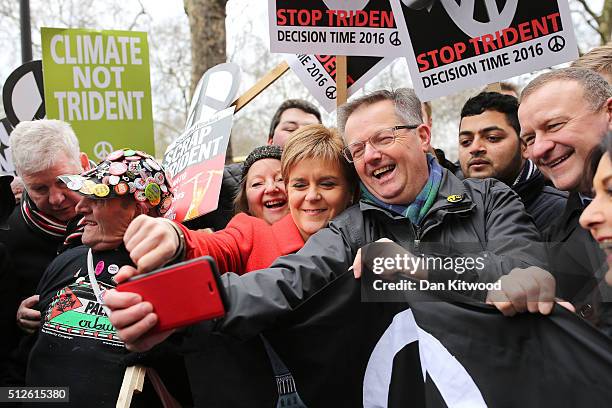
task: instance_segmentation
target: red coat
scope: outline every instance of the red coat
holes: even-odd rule
[[[185,226],[180,225],[185,234],[186,244],[186,259],[191,259],[202,256],[209,255],[215,259],[220,273],[233,272],[240,274],[269,267],[275,259],[281,256],[296,252],[303,247],[304,241],[290,214],[275,223],[270,225],[261,219],[241,213],[232,218],[225,229],[212,233],[206,233],[188,230]]]

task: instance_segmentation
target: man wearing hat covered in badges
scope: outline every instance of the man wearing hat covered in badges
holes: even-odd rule
[[[158,217],[168,211],[172,199],[171,186],[161,165],[151,156],[143,152],[126,149],[113,152],[96,167],[80,175],[63,175],[58,177],[68,188],[82,195],[76,206],[77,213],[82,215],[85,226],[82,239],[84,245],[64,252],[51,263],[43,275],[37,289],[41,319],[38,336],[30,354],[25,382],[31,386],[66,386],[70,388],[70,404],[74,406],[115,406],[121,385],[125,368],[121,358],[128,353],[109,320],[102,298],[102,293],[115,286],[114,276],[122,266],[132,264],[122,240],[125,231],[132,219],[141,214]],[[150,394],[134,396],[133,405],[151,406]]]

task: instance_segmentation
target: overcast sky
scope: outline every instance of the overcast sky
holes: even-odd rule
[[[227,8],[227,34],[228,56],[233,52],[236,38],[245,34],[243,30],[248,30],[247,36],[262,38],[261,44],[268,44],[267,7],[268,0],[229,0]],[[4,83],[7,76],[21,64],[20,41],[19,27],[15,19],[3,21],[0,14],[0,41],[3,51],[0,57],[0,88]],[[144,6],[154,25],[160,24],[167,20],[175,21],[180,18],[188,26],[188,20],[184,12],[184,5],[183,0],[143,0]],[[575,28],[581,49],[588,50],[599,42],[597,35],[585,25],[583,20],[576,15],[574,19],[575,23]],[[234,60],[240,64],[243,70],[249,67],[261,66],[261,59],[250,61],[253,57],[243,45],[234,55]],[[405,59],[397,59],[393,65],[394,72],[407,73],[400,76],[405,80],[400,84],[395,83],[391,86],[410,86]],[[136,0],[122,0],[121,7],[126,9],[122,16],[128,20],[138,13],[139,7]],[[41,10],[48,3],[67,5],[73,4],[62,0],[31,0],[31,10]],[[107,25],[103,18],[111,19],[102,12],[96,20],[100,28],[113,29],[112,19]],[[241,93],[254,83],[256,78],[242,78]],[[590,4],[594,10],[600,11],[604,0],[589,0]],[[325,115],[324,122],[329,125],[336,121],[332,115]],[[38,32],[33,26],[33,39],[34,43],[40,43]],[[103,10],[109,3],[102,2],[94,2],[95,7]],[[449,124],[449,129],[439,133],[453,133],[455,124]],[[7,0],[13,3],[18,17],[19,2],[15,0]],[[368,88],[371,92],[372,87],[387,86],[372,82]],[[275,96],[270,91],[261,95],[267,95],[264,100],[268,97]],[[237,121],[245,111],[244,110],[237,115]],[[284,77],[295,76],[291,72]],[[35,51],[34,58],[40,58]],[[273,66],[263,66],[267,70]],[[4,115],[0,108],[0,116]],[[529,78],[530,74],[522,77]],[[59,24],[50,24],[55,27]]]
[[[260,37],[267,43],[268,39],[267,14],[267,0],[229,0],[227,10],[228,49],[232,49],[232,42],[239,30],[249,24],[251,28],[251,34]],[[4,52],[0,58],[0,86],[3,84],[9,74],[20,65],[21,58],[20,51],[20,39],[18,29],[1,38]],[[145,9],[155,22],[162,22],[167,19],[183,18],[187,24],[187,20],[184,11],[184,4],[182,0],[143,0]],[[590,5],[596,10],[600,10],[604,0],[589,0]],[[138,6],[135,0],[126,0],[126,8],[137,10]],[[36,3],[44,0],[32,0],[32,10]],[[14,1],[15,7],[19,6],[18,2]],[[36,43],[41,40],[35,39]]]

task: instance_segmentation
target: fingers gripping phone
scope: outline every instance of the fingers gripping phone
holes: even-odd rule
[[[116,290],[123,292],[132,292],[140,294],[144,300],[152,303],[155,312],[158,316],[158,321],[152,332],[160,332],[190,325],[203,320],[207,320],[224,316],[227,305],[225,293],[221,284],[215,261],[209,256],[199,258],[162,268],[146,274],[136,276],[117,286]]]

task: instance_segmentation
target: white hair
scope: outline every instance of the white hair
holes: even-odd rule
[[[59,159],[67,159],[69,163],[73,162],[75,166],[80,167],[80,152],[79,143],[74,132],[68,123],[58,120],[41,120],[20,122],[11,133],[10,138],[11,151],[16,173],[21,176],[47,170],[57,164]]]

